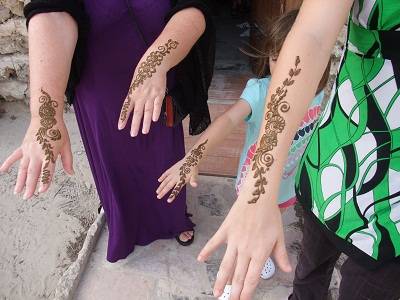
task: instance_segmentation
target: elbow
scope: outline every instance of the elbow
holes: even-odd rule
[[[47,13],[40,13],[33,16],[29,21],[29,30],[36,28],[36,27],[49,26],[49,25],[54,28],[63,28],[69,31],[78,33],[78,25],[74,18],[70,14],[66,12],[49,12]]]
[[[184,10],[184,11],[187,15],[187,19],[188,19],[197,36],[199,37],[205,32],[206,26],[206,22],[205,17],[203,13],[200,9],[193,7],[191,7]]]

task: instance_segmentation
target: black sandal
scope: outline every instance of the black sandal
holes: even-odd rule
[[[180,238],[180,233],[176,238],[177,242],[182,246],[188,246],[192,244],[194,240],[194,236],[195,230],[193,229],[189,231],[193,231],[193,235],[192,235],[191,239],[190,239],[186,241],[182,241]]]

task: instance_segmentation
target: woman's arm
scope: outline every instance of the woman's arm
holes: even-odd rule
[[[202,35],[206,27],[205,19],[201,11],[196,8],[187,8],[175,14],[169,21],[160,35],[144,54],[137,67],[127,96],[122,107],[118,127],[119,129],[123,129],[126,125],[130,114],[133,110],[133,117],[130,131],[132,136],[136,136],[139,131],[140,124],[143,118],[143,126],[142,133],[146,134],[149,132],[151,121],[157,121],[161,111],[162,105],[166,90],[166,75],[169,70],[183,60],[195,43]]]
[[[30,198],[33,194],[40,178],[39,193],[47,190],[53,176],[56,159],[61,155],[63,166],[67,173],[73,174],[72,157],[68,133],[63,120],[64,94],[69,74],[72,59],[77,39],[77,26],[74,20],[67,13],[57,12],[34,15],[30,21],[28,30],[29,40],[30,86],[31,100],[30,98],[31,119],[29,127],[21,146],[12,153],[0,167],[0,172],[6,172],[16,161],[21,160],[15,189],[15,193],[21,193],[25,186],[24,200]]]
[[[240,100],[231,107],[231,108],[216,119],[201,136],[185,157],[161,175],[159,179],[160,185],[156,192],[159,199],[163,198],[173,187],[173,190],[167,201],[172,203],[176,197],[187,182],[190,182],[193,186],[197,185],[196,180],[197,172],[197,168],[200,163],[202,158],[217,145],[223,141],[232,131],[241,122],[251,113],[250,105],[245,100]]]
[[[227,248],[214,289],[215,296],[220,295],[229,277],[234,274],[233,287],[231,299],[251,299],[259,280],[259,275],[266,258],[272,253],[283,272],[291,270],[285,247],[281,217],[276,201],[283,168],[292,139],[309,104],[313,98],[320,79],[326,66],[336,39],[349,13],[353,0],[336,1],[332,0],[304,0],[300,13],[282,49],[276,66],[267,97],[265,115],[258,142],[258,150],[252,162],[252,170],[247,176],[238,198],[221,227],[200,253],[199,260],[204,261],[218,248],[224,243],[227,243]]]
[[[29,41],[30,86],[31,100],[31,111],[32,117],[37,117],[40,104],[38,99],[41,95],[41,89],[44,89],[58,103],[57,116],[62,117],[64,102],[64,95],[70,71],[71,63],[78,36],[78,32],[76,23],[72,17],[67,13],[61,12],[54,12],[35,15],[30,21],[28,29]]]

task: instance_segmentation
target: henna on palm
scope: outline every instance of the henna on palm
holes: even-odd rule
[[[203,156],[203,155],[208,139],[202,143],[198,145],[195,149],[191,150],[191,152],[189,156],[185,159],[185,161],[180,168],[180,179],[178,183],[177,183],[168,199],[172,199],[176,198],[176,197],[182,189],[185,184],[187,179],[187,175],[191,173],[193,167],[196,167],[199,163]]]
[[[132,83],[129,88],[128,96],[123,105],[120,117],[120,121],[124,122],[127,119],[133,93],[139,86],[143,84],[146,79],[151,78],[153,74],[157,72],[157,66],[160,66],[164,58],[168,54],[170,54],[171,50],[176,49],[179,43],[170,39],[163,45],[158,47],[158,50],[152,52],[147,56],[146,60],[141,63],[138,69],[137,75]]]
[[[45,155],[45,165],[44,163],[41,179],[42,184],[48,184],[50,181],[51,173],[49,169],[50,163],[56,163],[56,158],[54,154],[52,142],[57,141],[61,139],[61,134],[60,130],[52,128],[57,124],[55,117],[58,104],[56,101],[51,99],[50,95],[42,89],[41,90],[42,95],[39,98],[39,103],[41,103],[39,108],[39,112],[40,122],[41,126],[36,134],[36,138],[40,145],[41,145]]]
[[[265,193],[265,186],[267,185],[267,181],[265,175],[274,162],[274,158],[270,151],[271,151],[277,146],[278,140],[278,134],[284,130],[286,123],[285,119],[282,117],[281,113],[285,113],[290,110],[290,106],[288,102],[284,100],[287,95],[288,87],[294,84],[295,80],[294,78],[300,74],[301,70],[299,67],[301,57],[297,56],[295,62],[295,67],[290,69],[288,78],[285,79],[281,86],[276,89],[275,93],[271,95],[271,100],[267,105],[267,111],[265,117],[266,122],[263,135],[262,135],[259,146],[253,158],[252,170],[254,171],[253,178],[257,180],[254,185],[255,189],[252,194],[253,198],[247,202],[251,204],[257,203],[261,195]]]

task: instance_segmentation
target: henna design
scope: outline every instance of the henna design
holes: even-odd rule
[[[128,96],[123,105],[120,117],[120,119],[123,123],[127,118],[129,109],[131,102],[131,95],[146,79],[151,78],[154,73],[156,73],[156,67],[160,66],[165,56],[170,53],[172,49],[176,49],[179,43],[170,39],[163,45],[158,47],[158,50],[152,52],[147,56],[146,60],[141,63],[138,69],[137,75],[132,83],[129,88]]]
[[[299,75],[301,71],[299,67],[301,57],[297,56],[295,62],[295,69],[291,68],[289,71],[289,77],[285,79],[281,86],[276,89],[275,93],[271,95],[271,100],[267,105],[267,111],[265,115],[266,124],[265,125],[265,131],[261,138],[259,146],[253,158],[252,170],[254,171],[253,179],[257,179],[254,185],[255,189],[252,194],[253,198],[247,202],[251,204],[257,203],[261,195],[265,193],[265,186],[268,184],[264,174],[270,169],[274,161],[274,156],[270,153],[277,145],[278,140],[277,138],[278,134],[284,130],[286,123],[285,119],[281,115],[281,113],[285,113],[290,110],[290,106],[288,102],[283,100],[287,95],[288,87],[294,84],[295,80],[294,77]]]
[[[51,99],[50,95],[42,89],[41,90],[42,95],[39,98],[39,103],[42,103],[39,109],[40,122],[41,126],[36,134],[37,141],[40,143],[45,154],[45,166],[44,164],[41,180],[43,184],[48,184],[50,180],[50,176],[49,163],[55,163],[56,159],[53,151],[53,147],[50,141],[57,141],[61,139],[61,134],[60,130],[52,128],[58,123],[55,118],[56,112],[56,108],[58,107],[58,103],[54,100]]]
[[[197,166],[203,156],[203,153],[205,149],[205,145],[207,144],[208,140],[208,139],[203,142],[203,143],[198,145],[195,149],[191,150],[191,152],[189,156],[185,159],[185,161],[180,168],[180,180],[175,187],[171,193],[171,194],[168,199],[174,199],[179,193],[182,189],[186,182],[186,178],[188,173],[190,173],[192,169],[191,168]]]

